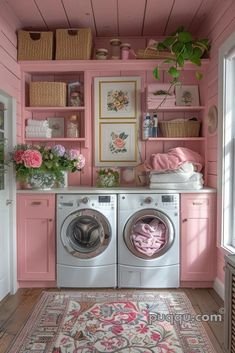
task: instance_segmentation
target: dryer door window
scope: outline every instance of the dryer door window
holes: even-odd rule
[[[64,246],[68,252],[74,256],[81,258],[90,258],[95,257],[102,253],[107,247],[111,239],[111,228],[109,223],[107,219],[99,212],[95,210],[83,209],[68,216],[64,222],[62,226],[61,233],[61,239]]]
[[[161,256],[167,252],[170,248],[174,242],[175,234],[174,227],[170,219],[162,212],[151,209],[146,209],[137,212],[130,217],[125,226],[124,231],[124,240],[129,250],[136,256],[148,260],[155,259]]]

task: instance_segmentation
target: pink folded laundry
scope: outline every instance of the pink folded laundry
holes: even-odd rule
[[[156,171],[160,171],[175,170],[180,168],[182,164],[188,162],[193,164],[197,172],[200,172],[202,168],[204,163],[203,159],[199,154],[195,152],[190,149],[182,147],[176,147],[165,153],[152,154],[151,159],[151,169]]]
[[[162,248],[166,241],[166,228],[164,224],[159,220],[153,219],[150,223],[138,222],[134,225],[132,230],[131,239],[136,249],[140,252],[150,257],[154,255],[156,252]]]

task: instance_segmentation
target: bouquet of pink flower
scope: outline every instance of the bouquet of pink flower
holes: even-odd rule
[[[60,145],[56,145],[52,147],[46,146],[30,145],[21,144],[16,146],[12,154],[12,158],[16,173],[16,179],[19,181],[26,182],[28,178],[39,173],[50,173],[55,176],[56,181],[61,182],[63,181],[63,171],[75,172],[81,170],[85,165],[85,160],[84,155],[80,154],[78,150],[72,149],[66,150],[64,146]]]

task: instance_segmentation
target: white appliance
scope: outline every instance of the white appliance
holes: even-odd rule
[[[118,202],[118,216],[119,220],[118,225],[118,287],[161,288],[179,287],[179,272],[180,268],[179,263],[179,194],[120,194]],[[159,223],[164,231],[164,243],[159,250],[157,250],[151,255],[145,253],[146,249],[140,251],[133,236],[137,229],[145,225],[153,224],[152,221]]]
[[[57,283],[58,287],[117,287],[117,271],[116,222],[117,204],[116,195],[111,194],[99,195],[65,194],[59,194],[57,197]]]

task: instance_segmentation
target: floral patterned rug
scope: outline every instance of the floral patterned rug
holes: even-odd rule
[[[29,319],[8,353],[112,353],[116,352],[125,353],[215,353],[203,326],[201,322],[195,320],[196,315],[185,293],[178,291],[165,291],[143,292],[139,291],[75,292],[44,292]]]

